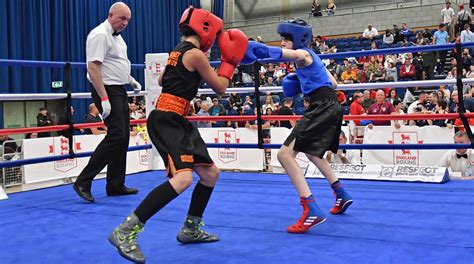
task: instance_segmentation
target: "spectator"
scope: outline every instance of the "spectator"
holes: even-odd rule
[[[400,31],[398,28],[394,28],[393,35],[394,35],[394,39],[393,43],[397,44],[401,43],[405,43],[406,42],[405,37]]]
[[[322,16],[321,7],[320,2],[319,4],[319,0],[313,0],[313,2],[311,10],[313,17],[317,17]]]
[[[89,104],[89,113],[85,116],[84,121],[84,123],[101,123],[102,119],[99,114],[99,111],[94,103]],[[94,127],[92,128],[88,128],[84,129],[84,134],[93,134],[95,135],[104,134],[108,133],[106,127]]]
[[[130,118],[132,120],[138,120],[145,117],[145,115],[139,108],[135,103],[131,103],[129,104]]]
[[[413,32],[408,27],[406,23],[402,23],[402,29],[401,27],[400,32],[407,40],[411,35],[412,37]]]
[[[391,89],[389,93],[388,103],[389,102],[393,104],[395,100],[401,101],[401,99],[399,97],[396,89]]]
[[[327,11],[327,15],[330,16],[334,15],[335,14],[336,6],[334,2],[334,0],[328,0],[328,3],[326,11]]]
[[[470,71],[471,62],[472,58],[470,54],[469,53],[469,49],[465,48],[462,53],[461,58],[462,56],[462,60],[461,62],[463,66],[462,66],[464,71]],[[468,77],[467,75],[466,77]]]
[[[326,67],[331,74],[333,75],[337,74],[340,70],[340,66],[337,64],[336,63],[335,59],[331,59],[330,58],[329,63]]]
[[[370,115],[381,115],[386,114],[386,115],[390,114],[395,111],[393,105],[385,100],[385,92],[382,90],[378,90],[376,93],[376,102],[370,106],[367,112]],[[369,128],[372,128],[372,125],[389,126],[391,121],[387,120],[384,121],[380,120],[376,120],[371,122],[373,123],[368,125]]]
[[[201,104],[201,108],[199,112],[198,111],[197,116],[210,116],[209,112],[209,105],[207,101],[203,101]],[[198,121],[197,123],[197,127],[200,128],[208,128],[212,127],[212,125],[210,121]]]
[[[357,82],[358,78],[357,73],[354,73],[353,69],[352,71],[352,66],[348,64],[345,68],[345,71],[341,74],[341,78],[342,82],[346,84],[348,83],[352,83]]]
[[[394,62],[390,62],[388,63],[389,67],[386,70],[386,81],[392,82],[395,81],[395,82],[398,81],[398,72]]]
[[[470,42],[474,42],[474,33],[471,31],[470,26],[471,25],[466,25],[465,24],[464,29],[461,33],[461,35],[460,39],[461,43]],[[471,48],[469,53],[471,57],[474,57],[474,48]]]
[[[455,14],[454,10],[451,8],[451,4],[450,2],[446,2],[446,7],[442,9],[441,14],[441,23],[445,25],[450,36],[454,35],[453,34],[453,29],[452,25],[454,20]]]
[[[415,80],[422,80],[423,74],[423,63],[421,55],[419,53],[415,53],[415,55],[411,60],[411,62],[415,69]]]
[[[462,177],[458,177],[457,175],[450,173],[450,177],[453,179],[463,179],[470,180],[474,179],[473,173],[471,165],[473,164],[473,158],[471,149],[457,149],[447,151],[438,163],[437,166],[444,167],[448,168],[450,172],[460,172],[461,176]],[[454,144],[470,144],[470,141],[466,132],[462,131],[458,131],[454,136]]]
[[[337,90],[336,93],[338,100],[341,105],[345,105],[346,103],[346,98],[345,93],[341,90]]]
[[[428,42],[432,42],[433,35],[431,31],[427,26],[422,32],[422,34],[423,38],[428,40]]]
[[[441,100],[435,103],[435,113],[438,114],[447,114],[448,112],[448,106],[446,102]],[[433,125],[443,127],[447,127],[448,125],[448,121],[450,120],[444,120],[436,119],[438,120],[433,120]]]
[[[405,60],[405,64],[401,66],[400,71],[400,81],[405,81],[414,80],[415,78],[416,72],[415,68],[411,63],[409,59]]]
[[[48,109],[44,107],[40,107],[42,108],[39,108],[39,112],[36,118],[37,120],[37,126],[40,127],[47,126],[51,126],[55,125],[51,117],[48,113]],[[48,132],[41,132],[37,134],[39,138],[44,137],[50,137],[52,133]]]
[[[11,153],[17,152],[18,148],[18,146],[16,142],[5,142],[8,141],[14,141],[14,139],[9,137],[8,135],[0,135],[0,146],[4,148],[4,153],[7,153],[5,150],[8,148],[12,149],[10,150],[12,151],[8,153]]]
[[[377,65],[377,69],[373,72],[372,73],[370,77],[370,81],[373,82],[384,82],[386,78],[386,71],[383,66],[383,63],[378,63]]]
[[[350,106],[349,113],[351,115],[365,115],[366,113],[366,108],[365,110],[362,104],[364,101],[364,97],[362,93],[357,91],[358,92],[355,92],[353,97],[353,101]],[[355,125],[359,126],[360,124],[360,120],[354,120]]]
[[[260,36],[257,36],[256,39],[257,42],[262,43],[266,43],[262,40],[264,39]]]
[[[37,132],[34,132],[30,133],[26,134],[25,140],[26,139],[33,139],[38,138],[38,134]]]
[[[371,92],[369,90],[365,90],[363,94],[363,98],[362,105],[366,111],[370,108],[369,107],[375,103],[375,100],[371,98]]]
[[[262,114],[266,114],[265,113],[264,111],[268,108],[272,109],[272,111],[275,111],[276,109],[275,105],[273,101],[273,99],[271,95],[267,95],[265,98],[265,102],[263,106],[262,107]]]
[[[361,154],[360,150],[346,150],[338,149],[337,153],[333,154],[331,151],[327,151],[326,154],[326,159],[329,163],[348,164],[361,164]],[[343,145],[347,143],[347,138],[344,132],[342,130],[339,136],[339,145]]]
[[[359,75],[358,76],[358,82],[363,83],[367,83],[370,76],[370,73],[368,68],[369,64],[370,63],[364,63],[361,70]]]
[[[407,112],[408,114],[412,114],[416,112],[416,109],[419,104],[422,104],[424,107],[427,102],[427,94],[425,92],[421,92],[418,99],[408,106]]]
[[[459,6],[460,11],[459,11],[457,15],[456,26],[456,34],[460,34],[465,28],[466,25],[470,26],[471,22],[471,16],[464,8],[464,4],[461,3]]]
[[[241,108],[242,104],[243,104],[242,99],[240,95],[236,93],[231,93],[228,99],[230,108],[234,109]]]
[[[427,126],[429,125],[433,125],[433,120],[419,119],[417,120],[410,120],[409,123],[411,125],[415,125],[419,127]],[[423,103],[418,103],[414,109],[413,115],[414,114],[428,114],[433,112],[431,112],[426,110],[426,109]]]
[[[394,37],[392,33],[388,28],[383,36],[383,43],[389,45],[393,44],[394,40]]]
[[[377,30],[372,24],[368,24],[367,27],[367,29],[365,29],[362,35],[361,40],[363,40],[365,39],[373,41],[378,35],[378,31]]]
[[[253,109],[254,107],[254,105],[252,100],[250,96],[251,95],[247,95],[245,98],[245,102],[244,100],[243,106],[244,110]]]
[[[433,41],[432,43],[436,45],[443,45],[448,43],[449,41],[449,36],[447,31],[446,33],[446,28],[445,24],[440,24],[439,27],[438,31],[435,32],[433,37]],[[447,51],[443,50],[444,51],[438,51],[438,62],[440,62],[441,66],[444,66],[446,61]]]
[[[405,114],[403,110],[401,109],[402,103],[401,101],[397,99],[398,100],[394,100],[392,104],[393,104],[395,111],[390,114],[392,115],[403,115]],[[406,125],[406,121],[404,120],[391,120],[391,125],[398,129],[402,126],[404,126]]]
[[[283,106],[278,110],[278,114],[281,115],[294,115],[294,113],[292,110],[293,99],[288,97],[283,100]],[[291,120],[287,121],[280,121],[280,127],[285,127],[290,129],[294,127],[296,123],[294,120]]]
[[[436,93],[428,93],[426,96],[426,103],[425,101],[424,105],[426,109],[426,110],[434,113],[435,112],[436,102],[438,101]],[[435,94],[435,96],[432,95]]]
[[[220,101],[216,98],[215,98],[211,101],[213,101],[213,105],[209,108],[208,113],[209,111],[210,116],[225,116],[225,109],[223,105],[218,102]]]

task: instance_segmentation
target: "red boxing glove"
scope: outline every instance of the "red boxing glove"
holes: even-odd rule
[[[218,71],[218,75],[226,78],[231,81],[235,69],[239,64],[243,58],[247,50],[248,44],[248,39],[246,35],[241,31],[237,29],[232,29],[223,32],[219,35],[218,42],[221,53],[221,60],[222,62]]]

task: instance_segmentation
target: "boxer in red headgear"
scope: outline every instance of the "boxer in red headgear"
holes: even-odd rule
[[[248,46],[247,36],[237,29],[223,30],[223,21],[213,14],[202,9],[189,8],[184,11],[179,24],[179,30],[183,37],[183,41],[176,46],[170,53],[165,70],[159,78],[159,83],[163,88],[155,109],[149,114],[147,126],[150,138],[166,164],[169,180],[152,190],[130,216],[120,225],[114,229],[109,239],[123,257],[136,262],[144,262],[145,258],[136,241],[138,233],[142,231],[145,222],[167,204],[175,198],[192,184],[192,171],[196,172],[200,179],[193,192],[190,207],[184,224],[177,238],[180,243],[214,242],[220,240],[217,236],[200,229],[202,225],[202,216],[209,200],[219,175],[219,170],[215,165],[210,157],[205,144],[198,131],[185,117],[190,109],[190,101],[196,96],[201,79],[207,83],[217,94],[221,95],[225,93],[235,69],[243,58]],[[212,68],[205,53],[213,44],[217,36],[221,55],[221,65],[217,73]]]

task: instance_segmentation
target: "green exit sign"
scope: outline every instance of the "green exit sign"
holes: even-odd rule
[[[62,88],[63,86],[63,82],[61,81],[55,81],[53,82],[52,83],[52,88]]]

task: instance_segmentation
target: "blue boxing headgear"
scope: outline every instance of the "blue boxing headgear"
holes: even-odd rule
[[[299,49],[307,46],[311,43],[312,39],[312,29],[311,25],[308,25],[304,20],[299,19],[293,20],[282,22],[278,25],[277,31],[281,36],[285,38],[289,38],[293,43],[293,49]]]

